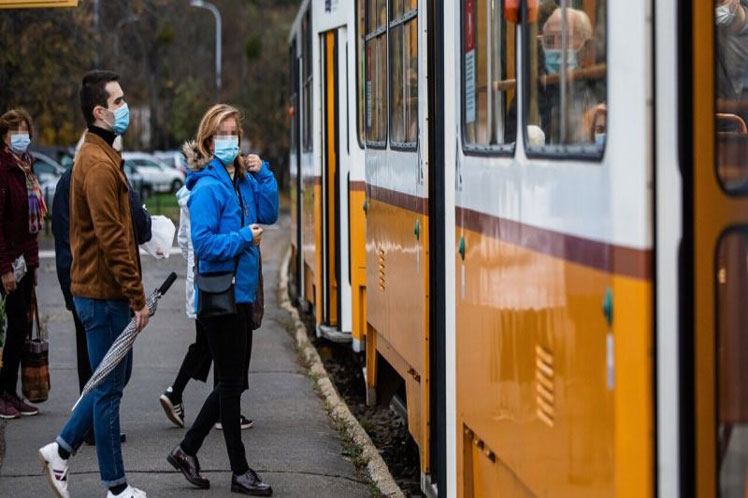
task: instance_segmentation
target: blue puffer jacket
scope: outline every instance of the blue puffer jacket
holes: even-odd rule
[[[214,157],[204,161],[197,155],[193,144],[186,144],[184,149],[190,171],[185,184],[190,191],[188,203],[191,227],[191,237],[195,255],[198,262],[198,273],[230,272],[234,270],[238,258],[235,288],[236,303],[253,303],[255,298],[258,280],[258,250],[253,245],[253,236],[249,226],[255,223],[274,224],[278,216],[278,190],[277,183],[267,163],[263,163],[261,170],[256,173],[248,173],[238,184],[244,207],[244,221],[243,225],[239,200],[230,177],[220,161]],[[190,145],[193,149],[188,153]]]

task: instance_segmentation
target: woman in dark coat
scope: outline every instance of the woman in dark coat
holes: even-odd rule
[[[20,363],[24,341],[30,329],[29,311],[38,276],[39,261],[37,235],[43,226],[46,209],[42,192],[32,168],[33,158],[28,150],[32,135],[32,122],[28,113],[21,109],[14,109],[0,116],[0,223],[0,276],[2,280],[0,291],[4,299],[8,323],[0,370],[0,418],[10,419],[38,414],[38,409],[24,402],[17,392]]]

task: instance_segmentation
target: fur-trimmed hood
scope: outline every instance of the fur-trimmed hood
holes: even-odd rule
[[[182,147],[182,151],[186,159],[187,164],[187,168],[189,171],[196,172],[201,171],[210,162],[211,158],[210,157],[204,158],[199,150],[197,142],[193,140],[184,143]]]

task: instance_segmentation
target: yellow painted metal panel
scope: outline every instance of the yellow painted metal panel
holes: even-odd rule
[[[648,496],[652,495],[652,434],[651,281],[621,277],[499,241],[465,229],[464,296],[462,291],[463,263],[458,254],[456,263],[457,301],[457,358],[458,488],[460,497],[495,496]],[[616,304],[613,326],[609,329],[601,309],[603,296],[610,287]],[[482,460],[465,448],[465,433],[472,444],[481,444]],[[608,354],[614,354],[613,371],[609,370]],[[614,372],[613,385],[608,385],[608,372]],[[609,352],[608,333],[614,342]]]
[[[352,326],[352,338],[362,341],[365,335],[366,327],[365,302],[366,298],[366,241],[366,220],[363,210],[365,199],[365,193],[362,189],[354,190],[352,187],[349,193],[350,197],[349,216],[351,272],[352,300]]]
[[[428,318],[428,217],[424,215],[374,199],[368,198],[366,248],[367,286],[366,318],[367,322],[367,373],[368,387],[372,388],[376,378],[373,348],[385,358],[406,382],[409,416],[409,429],[419,446],[421,458],[421,471],[429,472],[429,378],[428,359],[429,355]],[[419,236],[413,232],[417,221],[419,228]]]
[[[77,7],[78,3],[78,0],[43,0],[45,1],[37,0],[0,0],[0,9],[34,8],[54,8]]]

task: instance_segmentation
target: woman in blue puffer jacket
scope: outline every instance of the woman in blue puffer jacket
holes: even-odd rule
[[[200,467],[196,456],[204,440],[216,422],[222,423],[232,472],[231,489],[235,492],[260,496],[272,496],[272,489],[249,467],[241,438],[240,419],[240,397],[244,387],[252,340],[249,320],[258,285],[258,251],[263,229],[256,224],[273,224],[278,217],[278,189],[276,181],[268,166],[256,156],[240,157],[239,150],[242,134],[240,113],[236,108],[221,104],[211,108],[201,120],[196,143],[186,146],[187,155],[191,149],[198,160],[187,162],[193,164],[185,185],[190,189],[189,205],[192,240],[198,275],[236,272],[234,289],[237,313],[203,319],[198,312],[198,319],[205,330],[214,362],[214,374],[218,376],[218,385],[207,398],[194,423],[181,443],[168,455],[167,460],[195,486],[208,489],[209,481],[200,475]]]

